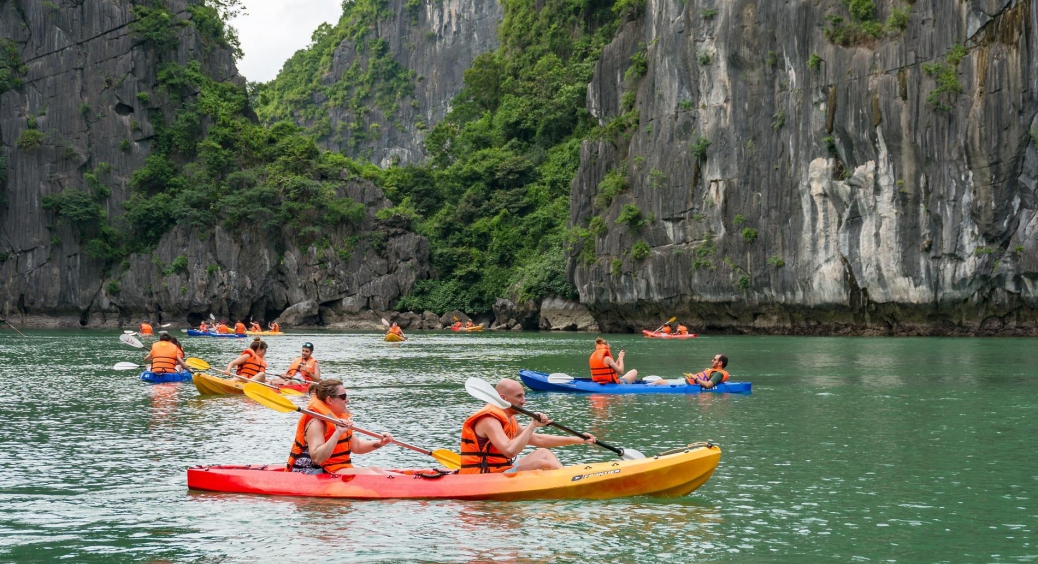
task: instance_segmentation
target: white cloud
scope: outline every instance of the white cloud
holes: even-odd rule
[[[337,23],[342,11],[340,0],[244,0],[248,15],[238,17],[230,22],[238,31],[244,56],[238,63],[239,72],[250,81],[266,82],[274,78],[285,62],[298,50],[309,44],[313,31],[323,22]]]

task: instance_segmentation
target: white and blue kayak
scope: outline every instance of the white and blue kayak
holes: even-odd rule
[[[688,385],[682,378],[680,384],[658,385],[652,385],[639,381],[633,384],[603,384],[593,382],[589,379],[553,378],[547,373],[523,369],[519,371],[520,378],[531,389],[537,391],[575,393],[621,394],[678,394],[723,393],[751,394],[751,382],[726,382],[713,387],[705,389],[698,385]]]
[[[145,371],[141,373],[140,378],[143,381],[154,384],[161,383],[177,382],[190,381],[192,378],[192,373],[187,371],[167,373],[158,373]]]

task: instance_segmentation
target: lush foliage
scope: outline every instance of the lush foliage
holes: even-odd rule
[[[841,0],[848,7],[849,19],[837,14],[831,14],[825,18],[829,24],[825,32],[826,36],[833,43],[844,46],[849,46],[864,43],[887,36],[895,36],[903,32],[908,24],[911,10],[907,7],[894,7],[885,23],[876,19],[876,8],[874,0]],[[910,5],[915,0],[909,0]]]
[[[935,78],[937,87],[928,94],[926,99],[935,110],[946,111],[951,109],[950,102],[963,92],[963,85],[958,81],[957,68],[962,59],[966,56],[968,50],[961,44],[955,44],[945,58],[945,63],[927,63],[923,65],[924,72]]]
[[[18,46],[14,41],[5,38],[0,40],[0,94],[10,89],[17,88],[22,84],[21,79],[23,75],[27,72],[27,67],[22,63]]]

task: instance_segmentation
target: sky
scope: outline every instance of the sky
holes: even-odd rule
[[[342,11],[340,0],[243,0],[247,14],[233,19],[230,24],[237,29],[244,55],[237,65],[240,73],[249,81],[266,82],[276,77],[284,62],[296,52],[309,44],[313,31],[323,22],[337,23]]]

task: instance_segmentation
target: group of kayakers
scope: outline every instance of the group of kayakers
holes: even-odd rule
[[[677,323],[673,329],[670,323],[666,323],[662,327],[658,332],[665,334],[688,335],[688,327],[681,323]]]
[[[236,322],[232,328],[226,321],[222,320],[210,325],[203,320],[198,326],[198,330],[202,332],[212,332],[220,334],[233,334],[244,335],[248,332],[258,333],[263,331],[261,324],[255,321],[250,321],[250,325],[247,328],[244,322],[240,320]],[[268,330],[273,333],[280,333],[280,325],[276,322],[272,322],[268,324]]]
[[[279,376],[267,374],[267,362],[265,358],[269,345],[259,337],[255,337],[249,346],[236,358],[229,363],[224,374],[233,374],[241,379],[245,379],[260,382],[267,382],[270,376],[269,384],[282,385],[291,383],[321,382],[319,362],[313,356],[314,345],[310,342],[305,342],[302,346],[300,356],[294,359],[286,372]]]
[[[591,381],[604,384],[632,384],[637,380],[638,371],[634,369],[624,372],[624,359],[625,351],[621,349],[614,359],[611,353],[609,343],[604,339],[600,337],[595,340],[595,350],[589,358]],[[684,381],[673,382],[666,379],[652,381],[649,385],[671,385],[683,383],[700,386],[708,389],[727,381],[730,376],[726,370],[728,359],[725,355],[719,354],[714,357],[711,366],[695,374],[686,373]]]

